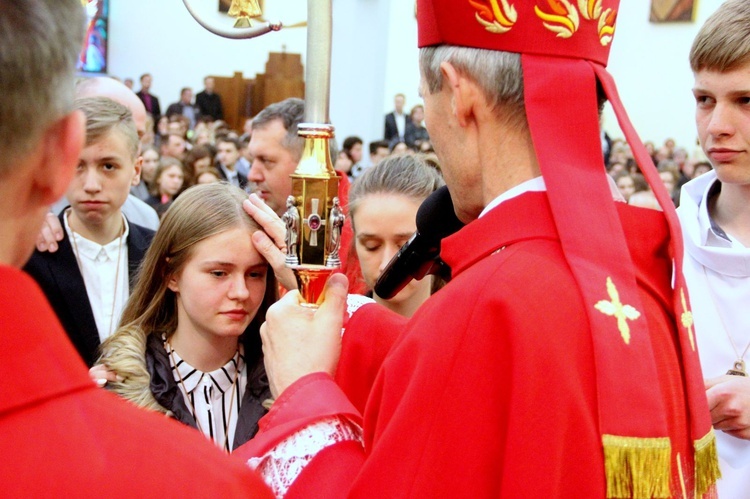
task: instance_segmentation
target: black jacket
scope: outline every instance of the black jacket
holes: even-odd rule
[[[210,116],[215,120],[219,120],[223,119],[223,108],[220,96],[214,92],[210,94],[204,91],[197,93],[195,102],[200,111],[201,116]]]
[[[187,406],[177,383],[174,379],[168,355],[158,334],[151,334],[148,339],[146,351],[146,361],[147,369],[151,377],[150,388],[152,393],[159,404],[173,413],[173,417],[182,423],[197,429],[196,421]],[[262,405],[264,400],[271,398],[271,394],[267,377],[265,371],[262,356],[254,356],[245,348],[245,358],[248,363],[248,373],[246,390],[243,396],[233,442],[232,449],[235,449],[246,442],[258,432],[258,421],[268,412]]]
[[[237,172],[239,187],[244,190],[248,187],[248,178],[240,172]],[[216,169],[220,175],[223,180],[229,181],[228,177],[224,171],[221,167],[217,167]]]
[[[58,244],[59,248],[55,253],[35,251],[24,269],[39,284],[63,326],[68,336],[87,365],[91,367],[98,357],[98,349],[100,345],[100,338],[86,290],[83,277],[80,272],[72,246],[66,231],[64,237]],[[129,234],[127,240],[129,280],[131,291],[140,264],[153,238],[154,231],[129,222]],[[62,227],[65,209],[59,216]]]

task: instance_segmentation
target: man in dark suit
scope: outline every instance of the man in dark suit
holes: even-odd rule
[[[206,77],[204,80],[204,90],[197,94],[195,102],[200,112],[200,115],[204,117],[209,117],[213,120],[219,120],[223,119],[223,106],[220,96],[214,92],[215,84],[214,78],[210,77]]]
[[[179,101],[169,105],[166,112],[167,118],[176,115],[181,115],[187,117],[190,121],[189,129],[193,129],[198,121],[201,115],[199,108],[192,103],[193,97],[193,90],[187,86],[181,89]]]
[[[400,93],[395,95],[394,100],[394,111],[385,115],[384,139],[390,144],[400,141],[403,141],[406,133],[406,128],[409,121],[409,116],[404,113],[404,108],[406,99],[404,94]]]
[[[248,182],[248,178],[237,170],[237,164],[241,156],[241,144],[237,139],[230,137],[224,137],[217,140],[217,154],[219,163],[218,170],[223,179],[236,186],[242,189],[246,189]]]
[[[129,294],[130,284],[155,232],[128,222],[120,210],[129,194],[130,186],[138,183],[140,177],[139,142],[131,112],[123,105],[105,97],[91,97],[76,100],[76,107],[86,115],[86,146],[80,154],[79,167],[66,195],[72,207],[60,214],[60,223],[66,229],[58,251],[54,253],[36,251],[24,269],[37,281],[55,310],[69,337],[86,363],[91,366],[97,358],[99,344],[115,331]]]
[[[152,115],[154,122],[155,129],[158,122],[161,116],[161,110],[158,97],[155,96],[150,93],[150,89],[152,84],[152,77],[150,73],[145,73],[140,78],[141,90],[136,94],[143,103],[146,109],[146,111]]]

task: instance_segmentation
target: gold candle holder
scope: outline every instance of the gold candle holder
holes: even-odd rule
[[[282,217],[287,227],[287,250],[286,263],[293,271],[297,280],[298,287],[306,306],[317,307],[322,299],[322,294],[327,278],[340,267],[341,234],[345,217],[338,198],[338,187],[340,178],[333,169],[329,149],[329,142],[334,136],[334,129],[332,125],[310,124],[303,123],[298,126],[299,135],[305,138],[305,147],[299,164],[292,176],[292,194],[287,201],[287,209]]]

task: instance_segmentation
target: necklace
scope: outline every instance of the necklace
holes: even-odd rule
[[[114,285],[113,298],[110,319],[109,327],[106,334],[111,336],[114,317],[114,313],[117,295],[122,248],[122,240],[125,229],[124,223],[123,223],[118,237],[119,241],[118,246],[118,253]],[[85,280],[82,260],[79,253],[76,238],[76,233],[68,221],[68,227],[70,228],[72,241],[77,263],[85,286],[86,285]]]
[[[744,358],[747,353],[750,349],[750,341],[745,347],[741,355],[740,354],[719,310],[718,306],[718,302],[716,299],[708,277],[706,267],[703,266],[704,275],[706,279],[706,286],[709,292],[710,297],[716,311],[717,315],[734,352],[737,360],[734,361],[732,368],[729,369],[726,374],[731,375],[747,377],[746,364]]]
[[[200,432],[206,435],[198,418],[194,404],[190,397],[184,381],[178,368],[177,363],[174,357],[174,350],[168,339],[164,342],[168,348],[171,361],[178,378],[179,383],[185,396],[184,397],[188,405],[192,415]],[[237,351],[234,355],[238,358],[236,370],[232,384],[232,390],[230,396],[230,404],[225,429],[224,441],[220,447],[229,454],[228,440],[230,431],[229,430],[231,423],[233,406],[239,374],[241,368],[240,364],[239,345]]]

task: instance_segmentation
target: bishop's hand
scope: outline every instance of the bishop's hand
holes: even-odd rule
[[[287,290],[297,289],[297,283],[293,273],[285,264],[286,252],[286,227],[284,223],[272,209],[256,194],[251,194],[247,200],[243,202],[243,209],[264,229],[253,234],[253,243],[262,256],[269,262],[276,276],[277,281]]]
[[[334,274],[328,280],[324,293],[324,299],[318,309],[302,306],[302,297],[298,291],[291,291],[268,309],[266,321],[261,328],[260,332],[263,343],[264,360],[272,394],[276,398],[289,386],[306,375],[318,372],[324,372],[334,376],[341,350],[341,331],[347,300],[348,281],[343,274]]]

